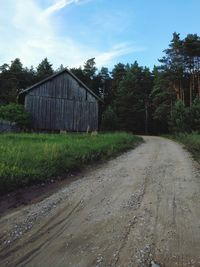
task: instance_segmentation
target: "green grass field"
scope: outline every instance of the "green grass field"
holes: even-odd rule
[[[53,177],[55,178],[63,175],[73,170],[80,169],[83,165],[96,160],[105,159],[133,147],[143,140],[141,138],[127,133],[115,133],[99,134],[95,136],[88,134],[20,134],[0,134],[0,192],[5,193],[20,187],[38,182],[45,181]]]
[[[169,138],[170,138],[181,143],[185,145],[186,149],[192,153],[195,159],[200,160],[200,135],[198,134],[177,134],[179,135],[169,136]]]

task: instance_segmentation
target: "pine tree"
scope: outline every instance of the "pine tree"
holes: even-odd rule
[[[14,59],[9,66],[8,64],[3,64],[0,68],[1,71],[0,76],[0,96],[1,102],[8,103],[17,101],[18,91],[19,93],[20,89],[24,87],[25,83],[25,74],[22,63],[21,62],[19,58]]]
[[[38,81],[46,78],[50,76],[54,73],[52,66],[52,63],[51,65],[46,57],[45,59],[43,59],[41,63],[38,65],[37,70],[37,75],[36,73],[37,79]]]
[[[121,129],[138,133],[144,133],[147,126],[146,115],[147,101],[152,88],[152,78],[150,73],[148,69],[139,66],[136,61],[133,65],[131,65],[126,74],[120,82],[117,91],[115,103],[115,109],[117,114],[118,120],[118,124]]]
[[[95,76],[96,71],[97,71],[95,60],[95,58],[91,58],[89,59],[85,62],[83,67],[83,71],[85,75],[88,79],[93,80]]]
[[[171,81],[171,73],[165,70],[165,71],[157,67],[155,67],[153,72],[154,78],[154,84],[153,89],[151,94],[152,102],[152,110],[154,122],[154,127],[156,132],[164,132],[168,131],[169,126],[168,123],[171,117],[172,108],[176,100],[176,93],[174,89],[173,88],[173,81]]]
[[[108,68],[104,67],[103,66],[97,76],[100,78],[99,91],[101,97],[104,101],[104,107],[107,108],[111,103],[113,99],[113,94],[111,85],[111,81],[112,81],[110,76]]]

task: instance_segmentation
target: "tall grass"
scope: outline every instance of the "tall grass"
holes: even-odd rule
[[[47,180],[53,177],[55,178],[75,169],[79,169],[82,165],[95,160],[108,158],[109,157],[134,146],[141,141],[141,138],[125,133],[117,133],[99,134],[95,136],[84,134],[65,134],[61,135],[55,134],[18,134],[0,134],[0,192],[7,192],[16,188],[38,182]]]
[[[168,137],[181,143],[184,144],[188,151],[189,150],[197,160],[200,160],[200,134],[194,133],[190,134],[179,134],[172,136],[168,136]]]

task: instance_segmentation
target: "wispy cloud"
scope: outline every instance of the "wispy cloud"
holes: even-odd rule
[[[115,45],[110,51],[99,53],[101,54],[97,54],[96,59],[98,67],[112,62],[112,60],[124,55],[126,55],[135,52],[143,51],[146,48],[140,47],[138,47],[128,43],[122,43]]]
[[[73,4],[75,4],[81,1],[79,0],[61,0],[56,3],[50,6],[45,10],[42,13],[42,17],[44,17],[48,16],[61,9],[68,5]]]
[[[0,10],[0,33],[1,37],[0,50],[4,52],[0,54],[0,65],[13,59],[19,57],[24,65],[28,66],[33,65],[35,66],[39,64],[44,57],[46,57],[54,64],[54,68],[58,67],[61,63],[65,66],[73,67],[82,65],[88,58],[95,57],[96,59],[97,66],[108,65],[115,59],[123,55],[138,51],[141,48],[138,48],[129,43],[122,43],[115,45],[106,46],[109,48],[105,50],[101,46],[94,43],[88,44],[88,39],[92,37],[89,36],[84,40],[80,38],[75,40],[69,33],[60,33],[62,25],[57,22],[56,17],[51,15],[56,14],[62,9],[70,5],[82,3],[88,3],[88,0],[61,0],[57,1],[45,8],[39,5],[39,1],[31,0],[6,0],[4,3],[4,8]],[[64,21],[69,24],[70,24],[70,21]],[[78,4],[76,8],[80,8]]]

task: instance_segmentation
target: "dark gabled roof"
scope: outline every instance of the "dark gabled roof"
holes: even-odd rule
[[[44,79],[37,83],[36,83],[33,85],[20,92],[19,94],[25,94],[25,93],[30,91],[34,89],[36,87],[48,81],[53,79],[55,77],[59,76],[61,74],[66,72],[67,73],[70,75],[81,85],[91,94],[99,101],[103,102],[104,101],[91,90],[79,79],[70,71],[66,68],[64,68],[64,69]]]

